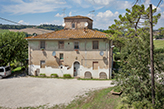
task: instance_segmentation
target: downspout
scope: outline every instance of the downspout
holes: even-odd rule
[[[109,42],[109,79],[111,79],[112,73],[112,67],[113,65],[112,66],[113,62],[113,52],[111,46],[113,43],[113,41],[111,39]]]
[[[86,63],[87,52],[86,49],[86,44],[87,42],[85,40],[85,68],[87,66]]]
[[[28,52],[29,50],[29,64],[30,68],[28,69],[30,69],[28,73],[30,76],[31,72],[31,50],[30,43],[28,43],[29,45],[28,50],[29,48]]]

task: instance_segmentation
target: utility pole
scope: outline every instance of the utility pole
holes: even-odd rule
[[[150,53],[151,67],[151,76],[152,84],[151,82],[152,86],[152,103],[154,106],[155,102],[155,89],[154,76],[154,62],[153,49],[154,49],[153,44],[153,25],[152,12],[152,5],[151,3],[149,8],[150,8],[149,16],[150,22]]]

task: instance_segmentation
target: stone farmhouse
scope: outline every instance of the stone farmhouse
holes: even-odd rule
[[[93,78],[108,79],[111,77],[112,73],[112,41],[108,39],[107,34],[99,31],[93,30],[92,29],[93,21],[90,17],[81,16],[77,16],[65,17],[64,20],[65,24],[63,30],[56,31],[39,35],[27,37],[26,39],[28,42],[28,55],[29,60],[28,73],[31,75],[39,75],[39,73],[43,73],[47,75],[45,76],[49,76],[52,74],[56,73],[60,77],[62,77],[64,73],[65,74],[69,74],[73,77],[88,78]]]

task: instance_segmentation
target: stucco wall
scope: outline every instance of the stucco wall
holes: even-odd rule
[[[64,40],[64,49],[58,49],[58,41],[54,40],[46,40],[45,43],[45,49],[44,51],[40,50],[40,42],[39,40],[33,41],[28,41],[29,45],[29,72],[30,74],[34,74],[35,70],[38,68],[40,69],[40,73],[45,73],[48,75],[50,75],[52,73],[56,73],[60,76],[63,76],[64,73],[67,73],[72,75],[72,77],[74,72],[73,69],[74,68],[73,66],[76,61],[80,63],[79,74],[78,76],[80,77],[84,77],[84,73],[89,70],[92,74],[93,78],[99,78],[99,73],[102,72],[106,72],[108,78],[109,76],[109,40],[99,39],[90,39],[84,40],[80,39],[82,40]],[[95,40],[99,41],[99,49],[95,50],[92,49],[92,41],[97,41]],[[74,50],[74,42],[77,41],[79,42],[79,50],[77,51]],[[96,61],[97,61],[99,66],[97,70],[94,70],[93,67],[93,62]],[[41,60],[45,60],[45,68],[40,68],[40,62]],[[59,58],[59,54],[62,53],[64,54],[64,58],[62,62]],[[56,57],[52,56],[52,52],[55,51],[56,53]],[[102,56],[99,55],[100,51],[103,51],[104,55]],[[61,70],[60,66],[63,66]]]
[[[88,24],[87,28],[92,29],[92,21],[86,18],[87,19],[79,19],[73,18],[75,19],[70,18],[72,19],[65,19],[65,28],[70,28],[71,30],[72,26],[72,22],[73,23],[75,24],[75,28],[84,28],[85,27],[85,23],[88,22]]]

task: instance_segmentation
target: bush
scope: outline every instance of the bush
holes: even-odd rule
[[[121,86],[117,86],[114,88],[114,92],[118,92],[122,91],[121,88]]]
[[[71,78],[71,75],[69,74],[64,74],[63,77],[66,78]]]
[[[117,109],[153,109],[153,105],[151,104],[152,103],[146,100],[141,100],[143,101],[138,101],[134,102],[130,105],[131,104],[121,103],[117,106]]]
[[[119,48],[115,47],[113,48],[113,52],[120,52]]]
[[[159,36],[155,35],[157,36],[152,37],[158,39],[163,39],[164,37],[163,35],[157,35]]]
[[[51,77],[57,78],[59,76],[56,74],[51,74]]]
[[[41,73],[40,76],[42,77],[46,77],[46,74]]]
[[[121,55],[119,54],[115,54],[114,59],[116,60],[120,60],[121,59]]]
[[[155,49],[154,52],[157,53],[164,53],[164,48],[158,48],[160,49]]]

